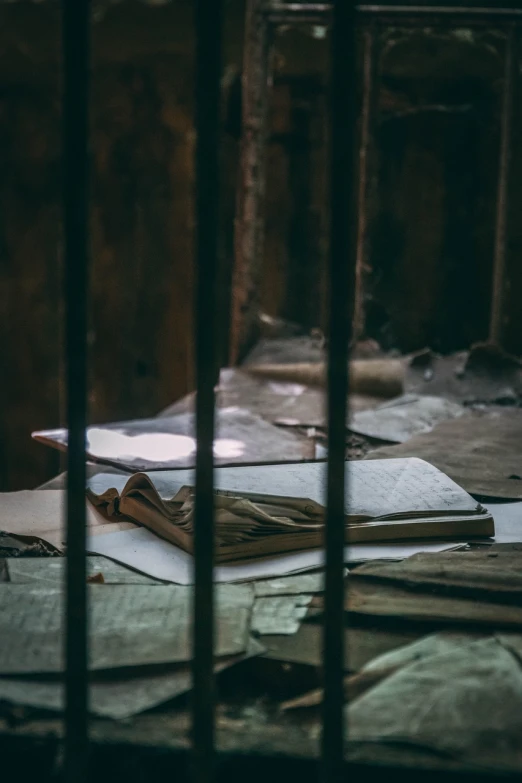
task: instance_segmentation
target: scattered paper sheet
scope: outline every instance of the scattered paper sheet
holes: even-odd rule
[[[191,642],[192,590],[181,586],[167,585],[93,585],[89,587],[90,629],[90,667],[93,671],[146,664],[175,663],[191,660]],[[63,672],[63,632],[64,598],[61,590],[36,586],[5,583],[0,585],[0,674]],[[249,586],[226,585],[217,589],[216,624],[216,656],[240,654],[246,649],[254,592]]]
[[[61,588],[64,584],[66,557],[39,557],[35,558],[25,557],[14,557],[5,559],[10,583],[25,584],[32,583],[47,587]],[[103,575],[104,584],[132,584],[161,585],[161,582],[125,567],[107,558],[98,556],[87,556],[87,576],[91,577],[99,574]]]
[[[356,583],[359,578],[377,579],[380,584],[396,586],[427,593],[435,590],[445,596],[468,598],[475,602],[482,601],[491,601],[497,604],[522,604],[522,551],[503,549],[502,545],[494,550],[489,547],[482,547],[470,551],[448,552],[433,554],[420,553],[400,562],[391,563],[377,562],[364,564],[354,571],[351,578]]]
[[[441,397],[407,394],[390,401],[372,410],[356,412],[352,417],[349,424],[349,428],[352,432],[380,440],[401,443],[407,441],[414,435],[432,430],[435,425],[442,421],[461,417],[467,410],[459,404]]]
[[[257,598],[254,604],[251,623],[251,631],[261,634],[279,634],[288,635],[296,633],[300,626],[300,622],[306,615],[312,596],[308,595],[298,595],[294,596],[280,595],[278,596],[268,596]]]
[[[138,670],[121,674],[111,673],[110,678],[93,676],[90,683],[89,694],[89,710],[91,714],[114,719],[125,719],[169,701],[191,689],[192,685],[191,667],[187,663],[172,667],[142,667]],[[62,711],[64,707],[65,701],[63,682],[54,679],[14,678],[0,678],[0,699],[12,703],[43,709]],[[214,671],[219,672],[263,652],[264,648],[257,640],[250,638],[246,653],[220,659],[215,662]]]
[[[497,543],[513,543],[522,542],[522,502],[506,503],[501,503],[489,502],[486,507],[493,517],[495,525],[495,532],[494,541]]]
[[[363,667],[361,671],[373,671],[399,668],[432,656],[457,651],[483,637],[476,634],[453,632],[442,632],[425,636],[413,642],[376,656]]]
[[[324,591],[324,576],[323,572],[318,572],[258,581],[253,583],[254,593],[256,597],[269,596],[311,594]]]
[[[522,627],[522,606],[517,603],[508,603],[506,598],[502,603],[490,601],[491,597],[477,599],[424,590],[409,589],[404,586],[358,575],[355,570],[350,586],[345,595],[345,610],[355,617],[392,618],[402,622],[431,623],[435,625],[483,628],[506,629],[520,631]]]
[[[146,528],[138,528],[131,531],[94,537],[89,540],[88,547],[90,552],[106,556],[156,578],[184,585],[194,584],[193,561],[192,556],[174,545],[160,538]],[[322,550],[311,550],[306,552],[247,561],[237,565],[219,566],[214,569],[214,581],[219,582],[235,582],[259,579],[319,568],[324,561]]]
[[[351,627],[344,630],[344,665],[345,671],[357,672],[376,656],[410,643],[419,637],[419,631],[392,631],[387,628],[382,629],[374,628],[369,629]],[[263,636],[262,641],[267,649],[262,657],[270,659],[318,667],[323,667],[323,626],[310,622],[302,623],[298,631],[293,635],[271,635]]]
[[[196,449],[194,413],[186,413],[175,416],[133,420],[89,427],[87,431],[87,454],[89,458],[100,463],[111,465],[134,472],[150,470],[184,468],[194,466]],[[296,461],[314,458],[314,442],[291,431],[283,430],[245,409],[237,407],[216,410],[216,424],[217,430],[214,450],[216,462],[223,465],[241,462],[256,463],[279,461]],[[34,439],[47,445],[63,450],[67,449],[67,429],[57,429],[32,433]]]
[[[64,513],[65,492],[61,490],[48,490],[44,491],[25,490],[17,492],[0,493],[0,530],[22,539],[37,539],[45,541],[58,550],[62,550],[66,540]],[[87,511],[87,523],[90,535],[93,536],[108,531],[119,531],[131,529],[136,527],[133,523],[125,521],[108,522],[91,504],[86,501]]]
[[[465,759],[474,765],[491,763],[494,758],[499,765],[509,766],[520,758],[520,738],[522,734],[522,669],[517,659],[493,638],[462,645],[454,650],[426,657],[402,668],[372,688],[346,708],[348,738],[350,742],[380,742],[418,745]]]
[[[155,578],[183,585],[191,585],[194,581],[192,556],[144,528],[137,528],[129,531],[91,537],[88,542],[88,552],[105,556]],[[317,569],[324,566],[324,550],[318,549],[293,554],[247,561],[237,565],[220,566],[214,569],[214,581],[220,583],[249,581],[282,576]],[[418,552],[438,552],[462,545],[454,542],[443,542],[429,543],[425,541],[413,542],[402,543],[372,544],[356,544],[345,548],[345,562],[361,562],[374,559],[402,559]]]
[[[439,423],[431,432],[417,435],[406,443],[376,449],[366,456],[366,460],[414,456],[426,460],[441,470],[467,491],[475,495],[508,499],[522,499],[522,469],[520,455],[520,444],[522,440],[522,409],[505,408],[482,415],[471,415]]]
[[[238,368],[223,368],[220,373],[220,379],[216,397],[216,404],[221,408],[236,406],[245,408],[271,422],[283,424],[287,426],[313,426],[322,427],[326,426],[325,402],[325,394],[323,389],[319,389],[297,383],[279,382],[267,379],[258,378]],[[383,398],[350,394],[350,410],[361,410],[372,407],[381,402]],[[194,395],[189,395],[168,408],[165,413],[172,415],[194,409]]]

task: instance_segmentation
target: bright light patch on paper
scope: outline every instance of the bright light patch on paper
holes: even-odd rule
[[[299,396],[305,392],[306,387],[300,384],[295,383],[283,382],[269,382],[269,387],[271,391],[275,394],[286,396]]]
[[[214,443],[214,456],[221,458],[235,458],[241,456],[244,452],[244,444],[240,441],[232,439],[217,439]]]
[[[98,458],[102,458],[114,460],[126,460],[140,459],[152,462],[171,462],[189,457],[197,452],[195,439],[189,436],[166,433],[148,433],[130,436],[120,432],[97,428],[90,428],[88,432],[88,451]],[[244,444],[240,441],[229,439],[217,439],[214,443],[214,453],[217,458],[237,458],[244,452]]]

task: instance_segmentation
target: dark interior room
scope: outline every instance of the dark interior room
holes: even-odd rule
[[[515,0],[382,0],[377,4],[330,0],[0,0],[0,308],[2,315],[0,451],[0,779],[26,783],[186,780],[202,783],[295,777],[332,783],[390,778],[428,783],[519,779],[522,769],[522,227],[522,5]]]

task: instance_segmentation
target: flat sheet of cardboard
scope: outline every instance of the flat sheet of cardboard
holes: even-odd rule
[[[89,693],[89,712],[94,715],[115,719],[125,719],[169,701],[190,690],[192,686],[191,666],[187,663],[174,666],[152,667],[141,667],[129,672],[111,672],[109,676],[93,675],[90,682]],[[64,683],[55,679],[27,677],[23,678],[0,677],[0,699],[15,704],[56,711],[63,711],[65,703]],[[263,652],[265,648],[256,640],[250,637],[246,652],[235,656],[229,656],[215,660],[214,671],[217,673]]]

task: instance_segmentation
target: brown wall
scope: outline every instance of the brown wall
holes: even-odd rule
[[[152,415],[192,388],[192,244],[193,148],[194,144],[192,79],[193,47],[191,0],[180,1],[158,8],[133,3],[117,5],[98,19],[93,28],[92,119],[92,224],[90,398],[90,421]],[[2,416],[0,438],[0,488],[13,489],[38,484],[58,469],[58,455],[30,441],[31,430],[61,425],[62,287],[60,252],[60,154],[59,17],[57,3],[35,4],[0,5],[0,304],[2,308]],[[230,3],[226,31],[226,62],[238,70],[241,56],[241,3]],[[235,175],[225,177],[227,200],[224,217],[231,225]],[[236,142],[227,138],[224,151],[228,172]]]
[[[152,415],[192,388],[192,195],[193,189],[192,0],[175,0],[169,5],[152,8],[140,3],[119,3],[95,21],[92,97],[93,207],[90,421]],[[382,36],[378,47],[368,203],[369,232],[366,255],[367,323],[369,333],[389,344],[409,349],[429,343],[448,350],[484,336],[487,330],[498,144],[498,102],[502,71],[502,41],[496,37],[403,35],[399,32]],[[60,425],[63,399],[61,379],[60,156],[59,19],[56,4],[0,4],[0,304],[2,315],[2,418],[0,422],[0,489],[36,486],[59,468],[57,454],[30,441],[31,430]],[[290,30],[278,36],[268,156],[267,234],[262,302],[266,311],[312,326],[325,322],[325,255],[327,250],[326,113],[327,40]],[[219,296],[226,311],[231,265],[237,155],[243,2],[234,0],[226,3],[223,160],[223,249]],[[515,285],[517,234],[513,228],[509,270]],[[516,317],[509,322],[510,347],[521,350]],[[509,312],[519,314],[518,297],[511,286]],[[221,340],[226,346],[228,322],[223,318]]]

